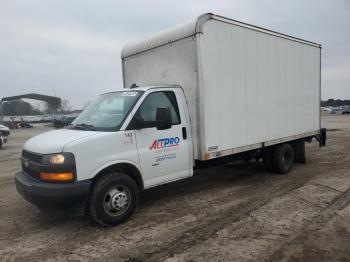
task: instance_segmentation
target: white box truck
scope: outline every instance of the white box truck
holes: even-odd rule
[[[193,21],[173,28],[147,39],[126,45],[122,51],[124,90],[103,94],[87,107],[72,124],[66,128],[45,133],[28,140],[24,146],[22,154],[22,171],[15,176],[17,189],[27,200],[44,210],[61,208],[86,210],[96,222],[105,225],[116,225],[127,219],[137,206],[139,191],[192,176],[195,170],[223,162],[249,158],[262,159],[268,170],[284,174],[292,168],[294,162],[305,162],[305,143],[315,137],[322,147],[325,143],[326,131],[320,128],[320,45],[300,39],[212,14],[204,14]]]

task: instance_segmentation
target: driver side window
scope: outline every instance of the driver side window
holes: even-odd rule
[[[170,91],[162,91],[158,92],[155,92],[148,95],[141,105],[136,114],[144,120],[144,124],[146,128],[155,127],[156,119],[156,114],[157,108],[162,107],[166,107],[170,108],[172,119],[172,125],[176,125],[181,123],[180,118],[179,111],[176,99],[174,92]]]

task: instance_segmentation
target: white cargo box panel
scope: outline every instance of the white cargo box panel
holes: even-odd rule
[[[141,86],[156,85],[180,85],[184,89],[189,107],[194,145],[194,159],[203,160],[254,149],[273,144],[317,134],[320,128],[320,45],[307,41],[257,27],[212,14],[205,14],[192,22],[178,26],[145,40],[129,44],[123,48],[122,55],[124,87],[128,88],[134,83]]]

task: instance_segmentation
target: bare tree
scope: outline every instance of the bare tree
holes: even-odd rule
[[[72,107],[68,99],[62,99],[61,104],[61,111],[65,113],[69,113],[72,109]]]

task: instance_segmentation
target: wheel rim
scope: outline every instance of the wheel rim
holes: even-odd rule
[[[129,190],[126,186],[122,185],[118,185],[110,188],[105,195],[103,199],[103,205],[104,209],[109,215],[114,216],[119,216],[126,212],[130,205],[131,201],[131,195]]]

